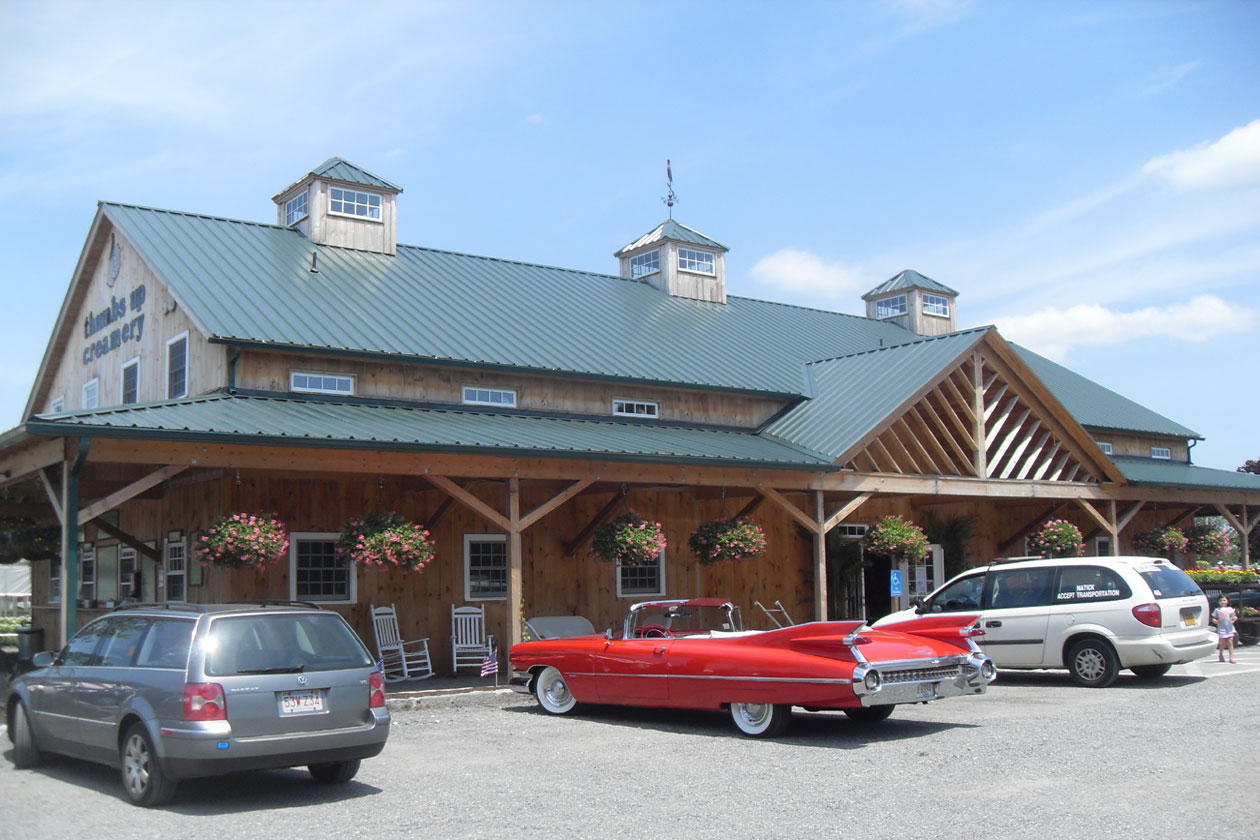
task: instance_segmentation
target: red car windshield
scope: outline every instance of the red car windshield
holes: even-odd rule
[[[631,638],[641,638],[649,628],[666,630],[670,636],[693,635],[715,631],[732,631],[741,629],[738,610],[731,611],[724,603],[721,607],[693,603],[676,604],[649,604],[634,612],[631,618]],[[649,635],[665,635],[658,632]]]

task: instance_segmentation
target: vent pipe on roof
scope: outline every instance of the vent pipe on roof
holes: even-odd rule
[[[309,271],[312,273],[319,273],[317,262],[317,252],[312,252],[311,257],[311,265]]]

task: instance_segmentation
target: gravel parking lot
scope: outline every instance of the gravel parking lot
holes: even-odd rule
[[[839,714],[797,713],[787,737],[771,742],[742,738],[724,714],[597,708],[573,719],[543,715],[530,698],[506,693],[436,699],[397,714],[387,750],[345,787],[316,787],[303,770],[278,771],[188,782],[165,811],[138,810],[123,800],[114,770],[57,758],[37,771],[14,771],[6,738],[0,772],[0,826],[8,837],[130,836],[198,836],[467,837],[815,837],[1094,837],[1250,835],[1255,822],[1252,790],[1260,779],[1260,726],[1256,725],[1260,649],[1242,648],[1237,666],[1212,660],[1176,668],[1166,680],[1143,684],[1127,674],[1105,691],[1076,688],[1062,673],[1003,673],[987,695],[898,709],[887,722],[866,730]]]

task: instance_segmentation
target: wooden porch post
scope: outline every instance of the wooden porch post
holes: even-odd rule
[[[518,476],[511,476],[508,481],[508,517],[510,525],[508,540],[508,560],[509,568],[507,594],[508,605],[507,614],[507,639],[509,648],[521,641],[522,616],[521,612],[523,567],[520,507],[520,485]]]
[[[815,490],[816,509],[815,518],[818,526],[813,535],[814,560],[815,620],[824,621],[828,619],[827,611],[828,595],[827,591],[825,542],[826,532],[824,526],[826,519],[824,507],[824,496],[822,490]]]

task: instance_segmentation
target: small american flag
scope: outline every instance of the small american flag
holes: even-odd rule
[[[482,664],[480,673],[481,677],[487,677],[493,675],[497,675],[498,671],[497,658],[497,651],[492,647]]]

